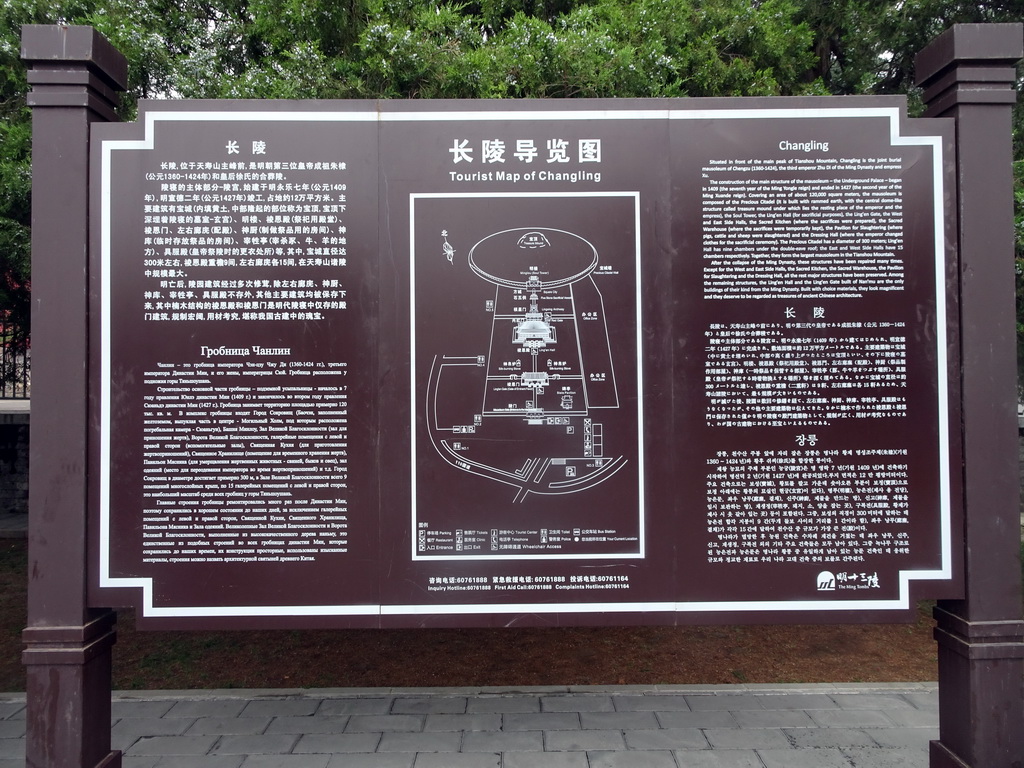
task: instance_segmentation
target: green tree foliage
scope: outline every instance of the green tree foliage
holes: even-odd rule
[[[128,118],[138,98],[443,98],[720,96],[872,93],[909,93],[914,109],[913,56],[939,32],[956,22],[1013,21],[1024,18],[1024,0],[897,0],[426,0],[3,0],[0,13],[0,307],[14,309],[21,323],[27,310],[30,139],[24,70],[18,58],[20,25],[27,23],[92,24],[127,56],[131,86],[122,113]],[[1016,164],[1018,294],[1024,318],[1024,170]],[[1024,125],[1018,113],[1016,159],[1024,162]]]
[[[960,2],[952,0],[907,0],[903,2],[879,2],[875,0],[805,0],[800,19],[814,30],[816,62],[808,77],[821,79],[830,93],[907,93],[913,91],[913,65],[916,54],[941,32],[957,23],[1024,21],[1024,2],[1020,0],[985,0],[981,2]]]
[[[355,96],[488,98],[493,97],[621,97],[791,94],[808,90],[799,77],[809,64],[810,31],[796,21],[796,6],[788,0],[771,0],[753,5],[745,0],[719,0],[713,3],[667,3],[656,0],[600,0],[572,8],[553,17],[527,15],[522,9],[506,14],[493,2],[474,16],[466,6],[422,5],[388,16],[383,10],[392,0],[377,0],[370,21],[359,37],[361,61],[352,69],[347,91]]]

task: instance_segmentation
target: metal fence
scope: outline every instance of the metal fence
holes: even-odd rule
[[[31,347],[21,330],[0,324],[0,399],[30,399],[31,383]]]

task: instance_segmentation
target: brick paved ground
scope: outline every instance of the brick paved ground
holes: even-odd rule
[[[928,741],[937,738],[937,687],[933,684],[850,685],[619,687],[496,689],[359,689],[355,690],[124,692],[114,694],[112,746],[124,751],[124,768],[511,768],[927,768]],[[21,768],[24,763],[24,696],[0,693],[0,768]]]

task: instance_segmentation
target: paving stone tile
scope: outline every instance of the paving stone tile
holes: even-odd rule
[[[612,700],[616,711],[686,711],[690,709],[685,697],[681,695],[636,695],[632,696],[613,696]]]
[[[413,686],[405,687],[398,686],[387,689],[391,694],[399,698],[409,698],[446,697],[476,695],[483,692],[483,689],[470,686],[460,686],[456,685],[446,686],[435,685],[428,688],[417,687]]]
[[[467,703],[467,713],[531,713],[540,712],[541,704],[541,697],[537,696],[481,696],[470,698]]]
[[[412,768],[415,758],[415,754],[401,753],[389,753],[385,754],[334,755],[330,759],[328,768]]]
[[[466,712],[467,702],[466,697],[432,697],[428,698],[395,698],[391,710],[391,714],[460,714]]]
[[[884,714],[897,726],[916,728],[932,728],[938,726],[938,710],[925,710],[913,709],[911,710],[889,710]]]
[[[859,768],[929,768],[929,754],[927,749],[887,748],[842,748],[841,752],[851,760],[853,765]]]
[[[196,734],[263,734],[271,722],[271,718],[243,718],[226,716],[228,717],[200,717],[189,727],[186,733],[191,735]]]
[[[139,718],[146,719],[163,717],[176,703],[172,701],[112,701],[111,712],[112,721],[128,718],[134,719]]]
[[[285,754],[271,755],[251,755],[245,758],[240,768],[326,768],[331,759],[330,755],[289,755]]]
[[[591,751],[587,753],[590,768],[676,768],[676,762],[671,751],[646,751],[612,752]]]
[[[774,750],[770,749],[758,750],[758,755],[766,768],[851,768],[851,763],[839,749],[822,748],[811,750]]]
[[[865,731],[875,742],[884,747],[898,747],[915,748],[927,750],[929,741],[939,739],[939,730],[937,726],[930,728],[910,728],[902,727]]]
[[[25,760],[25,741],[22,739],[0,739],[0,759],[9,760]]]
[[[300,737],[294,734],[265,734],[261,735],[223,735],[210,754],[240,754],[244,755],[259,754],[267,754],[280,755],[290,753]]]
[[[117,750],[123,753],[128,753],[132,745],[142,737],[137,734],[133,736],[111,736],[111,750]]]
[[[272,733],[312,734],[317,733],[343,733],[349,720],[348,716],[335,717],[305,716],[303,717],[278,717],[271,720],[265,732]]]
[[[808,694],[775,694],[759,696],[758,699],[762,707],[767,710],[785,709],[794,710],[815,710],[824,709],[828,710],[837,709],[838,705],[829,694]]]
[[[302,735],[291,752],[295,754],[320,753],[365,753],[374,752],[381,739],[381,733],[335,734],[310,734]]]
[[[652,712],[581,712],[580,717],[580,724],[585,729],[609,729],[625,730],[629,729],[640,730],[659,727],[656,714]]]
[[[739,694],[731,694],[713,695],[696,695],[686,696],[687,703],[692,711],[723,711],[758,710],[763,709],[759,696]]]
[[[738,725],[743,728],[815,727],[815,723],[806,712],[798,710],[778,709],[776,710],[741,710],[733,713]]]
[[[624,735],[627,746],[630,750],[651,750],[708,749],[710,746],[702,731],[697,728],[669,728],[652,730],[627,730]]]
[[[657,712],[656,716],[662,727],[667,728],[729,728],[738,726],[733,712],[708,710],[696,712]]]
[[[544,742],[546,751],[597,751],[620,750],[625,748],[624,738],[622,733],[618,731],[602,731],[598,730],[580,731],[564,730],[566,731],[548,731],[544,733]]]
[[[736,749],[724,749],[720,750],[690,751],[676,751],[676,755],[679,765],[688,768],[764,768],[760,759],[753,750]]]
[[[903,698],[913,705],[915,708],[923,710],[937,712],[939,705],[939,699],[937,690],[929,692],[913,693],[904,693]]]
[[[8,720],[6,721],[0,721],[0,739],[7,739],[20,738],[26,735],[26,721],[22,720]]]
[[[828,728],[868,728],[891,727],[893,722],[890,716],[894,711],[887,714],[874,710],[850,710],[839,709],[835,710],[815,710],[807,713],[819,727]],[[913,710],[907,710],[907,714],[913,714]]]
[[[491,714],[435,714],[427,715],[424,727],[424,731],[500,731],[502,726],[502,715],[497,713]]]
[[[146,719],[123,719],[114,724],[111,730],[111,745],[113,749],[118,749],[127,752],[129,748],[142,738],[161,736],[178,736],[184,733],[195,721],[191,718],[154,718]]]
[[[258,700],[250,701],[243,709],[239,715],[246,717],[268,717],[301,716],[313,715],[318,709],[321,703],[320,699],[273,699],[269,700]]]
[[[463,734],[458,732],[409,733],[405,732],[384,732],[376,751],[384,752],[458,752],[461,745]]]
[[[20,713],[23,715],[25,708],[25,702],[4,702],[0,702],[0,720],[6,720],[11,718]]]
[[[128,735],[150,736],[179,735],[184,733],[195,722],[195,718],[139,718],[137,719],[122,719],[112,726],[111,732],[113,736]]]
[[[508,713],[503,715],[503,729],[507,731],[538,730],[546,731],[565,730],[577,730],[581,728],[579,714],[574,712],[553,713]]]
[[[638,711],[634,712],[586,712],[580,713],[581,728],[586,729],[623,730],[632,729],[637,730],[658,728],[659,724],[655,713],[650,711]]]
[[[122,768],[157,768],[159,762],[162,758],[158,756],[122,756]],[[0,761],[0,768],[8,768],[4,764],[5,761]],[[23,765],[17,767],[23,768]]]
[[[159,755],[163,756],[194,755],[206,755],[220,737],[211,735],[198,735],[194,736],[161,736],[143,737],[134,742],[125,754],[138,755]]]
[[[503,768],[588,768],[588,760],[585,752],[565,752],[555,753],[547,752],[545,753],[510,753],[503,755]]]
[[[494,752],[499,753],[510,752],[545,751],[542,731],[499,732],[468,732],[463,734],[461,752]]]
[[[784,729],[785,733],[794,747],[806,748],[872,746],[876,743],[866,731],[858,729],[846,728],[830,728],[826,729]]]
[[[372,732],[393,732],[398,731],[415,732],[422,731],[425,719],[423,715],[351,715],[345,733]]]
[[[780,729],[708,728],[703,731],[713,748],[732,749],[761,749],[786,748],[792,745],[784,732]]]
[[[160,757],[157,768],[239,768],[245,759],[244,755],[225,755],[221,756],[211,755],[200,755],[194,756],[184,755]]]
[[[501,764],[501,754],[460,754],[442,753],[440,754],[418,754],[414,764],[415,768],[498,768]]]
[[[565,696],[547,696],[541,698],[541,708],[543,712],[614,712],[614,707],[610,696],[593,696],[567,695]]]
[[[868,694],[854,693],[848,694],[838,693],[829,695],[839,707],[846,709],[871,709],[883,711],[887,710],[914,709],[914,705],[900,694]]]
[[[204,717],[238,717],[249,701],[242,699],[222,700],[192,700],[175,702],[164,716],[169,717],[191,717],[195,718]]]
[[[355,714],[386,714],[390,711],[393,699],[389,697],[385,698],[330,699],[324,700],[317,712],[317,716],[325,716],[330,717]]]

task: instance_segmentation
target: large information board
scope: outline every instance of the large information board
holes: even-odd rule
[[[951,251],[951,123],[908,119],[898,99],[826,99],[522,102],[148,102],[133,125],[93,125],[92,344],[93,419],[90,602],[133,606],[142,621],[159,626],[383,626],[885,619],[906,615],[918,597],[957,597],[961,589],[958,416],[954,255]]]

